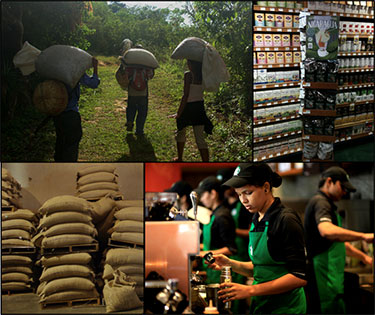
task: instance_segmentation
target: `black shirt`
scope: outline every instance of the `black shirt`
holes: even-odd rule
[[[312,197],[306,207],[305,212],[304,224],[305,232],[306,245],[308,258],[310,260],[317,255],[329,249],[334,242],[326,238],[322,237],[318,229],[318,224],[322,222],[330,222],[333,224],[338,225],[337,218],[335,212],[337,208],[331,199],[320,190],[316,195]]]
[[[262,221],[258,221],[259,217],[259,213],[257,213],[253,216],[254,232],[263,232],[265,229],[265,222],[269,220],[269,226],[267,235],[268,239],[267,244],[270,255],[272,259],[278,262],[285,262],[288,272],[302,279],[306,280],[306,267],[305,248],[302,222],[296,211],[285,207],[281,202],[279,198],[276,198],[261,220]]]
[[[231,215],[230,210],[223,205],[219,205],[213,212],[215,218],[211,227],[211,240],[210,249],[219,249],[227,246],[234,255],[238,251],[235,243],[236,232],[235,234],[235,223]]]

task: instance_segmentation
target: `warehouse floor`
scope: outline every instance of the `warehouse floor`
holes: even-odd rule
[[[80,304],[82,305],[74,305],[73,307],[63,306],[55,306],[51,305],[47,307],[42,309],[39,303],[39,298],[36,294],[32,293],[25,293],[21,294],[7,295],[2,295],[1,308],[1,314],[102,314],[106,313],[105,306],[99,306]],[[128,311],[117,312],[113,312],[113,314],[143,314],[143,308],[139,308]]]

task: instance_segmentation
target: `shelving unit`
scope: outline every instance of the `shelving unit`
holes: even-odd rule
[[[296,81],[289,81],[263,84],[263,83],[254,84],[253,88],[256,93],[269,92],[275,92],[275,95],[280,95],[280,100],[275,99],[273,94],[272,101],[266,102],[254,102],[253,106],[254,110],[276,111],[276,113],[281,112],[276,117],[272,118],[254,120],[253,126],[254,130],[253,146],[254,156],[254,161],[262,161],[292,154],[300,153],[302,149],[302,140],[301,138],[302,130],[281,133],[275,131],[275,134],[265,137],[255,137],[256,134],[262,134],[263,130],[255,128],[273,128],[278,129],[278,123],[295,124],[300,121],[300,117],[297,113],[300,100],[293,90],[291,94],[292,98],[283,100],[280,92],[285,89],[298,89],[301,83],[300,80]],[[275,26],[260,26],[254,25],[253,30],[254,36],[262,33],[265,38],[268,34],[284,36],[289,35],[290,39],[290,45],[284,46],[275,44],[272,48],[268,45],[257,46],[253,46],[253,53],[267,52],[277,52],[291,53],[293,58],[295,53],[302,53],[298,41],[293,41],[294,36],[298,38],[299,32],[299,27],[277,27],[281,25]],[[284,63],[260,63],[254,64],[253,69],[258,70],[264,69],[268,72],[293,71],[298,71],[299,75],[300,61],[294,58],[292,63],[289,59]],[[264,13],[265,17],[269,14],[274,14],[276,19],[276,15],[283,15],[283,22],[286,15],[293,18],[286,18],[294,21],[296,16],[300,14],[300,9],[293,8],[268,7],[257,5],[253,5],[254,16],[258,13]],[[292,115],[288,115],[288,109],[285,107],[285,114],[288,116],[281,116],[284,109],[279,106],[291,106],[292,110],[297,106],[296,113]],[[257,114],[259,118],[263,118],[261,114]],[[280,129],[285,129],[282,124]],[[292,128],[293,131],[299,128]],[[256,117],[254,113],[253,117]]]

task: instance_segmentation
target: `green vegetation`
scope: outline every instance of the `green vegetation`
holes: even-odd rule
[[[250,32],[250,4],[245,2],[189,2],[184,10],[157,9],[150,7],[129,8],[120,3],[92,2],[40,2],[19,3],[24,7],[24,39],[41,50],[53,44],[70,44],[81,48],[98,57],[101,85],[95,90],[82,88],[80,102],[83,130],[79,159],[83,161],[170,161],[177,155],[175,141],[176,121],[168,115],[176,113],[183,91],[183,75],[186,70],[186,62],[170,60],[170,55],[179,42],[187,37],[194,36],[204,38],[216,47],[226,63],[231,76],[230,82],[223,84],[218,93],[206,93],[205,100],[207,114],[215,125],[213,135],[208,137],[211,161],[240,161],[249,160],[251,156],[251,120],[248,112],[250,64],[252,58]],[[53,123],[51,119],[34,135],[34,131],[45,117],[34,110],[31,99],[33,89],[41,79],[35,73],[26,78],[22,77],[16,69],[8,69],[6,74],[3,67],[3,76],[9,88],[2,99],[2,119],[2,161],[52,161],[55,140]],[[114,75],[117,68],[121,41],[128,38],[154,53],[161,64],[149,86],[149,111],[145,127],[146,139],[136,139],[134,135],[127,134],[125,126],[127,93],[117,84]],[[191,128],[189,128],[184,156],[184,161],[201,161]],[[191,25],[183,24],[183,14],[188,14],[192,21]]]

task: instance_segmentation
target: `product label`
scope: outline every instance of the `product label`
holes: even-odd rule
[[[272,39],[273,37],[273,46],[276,47],[280,47],[282,46],[281,35],[279,34],[273,34]]]
[[[272,35],[270,34],[264,34],[264,46],[267,47],[272,47],[273,45],[272,39]]]

